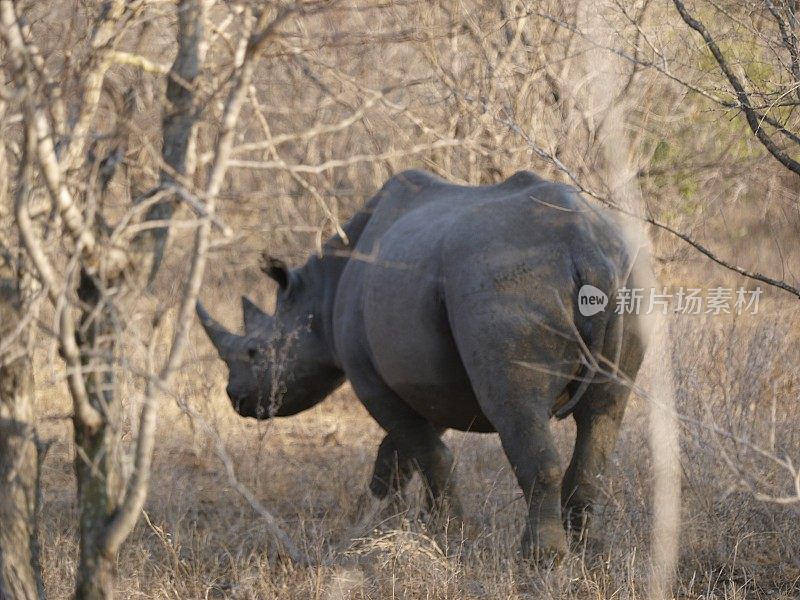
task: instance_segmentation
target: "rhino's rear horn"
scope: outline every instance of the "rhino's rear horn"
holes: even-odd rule
[[[255,303],[245,296],[241,296],[241,300],[244,324],[246,333],[262,332],[270,327],[273,318],[268,314],[260,309]]]
[[[233,357],[241,344],[242,337],[234,334],[230,332],[214,319],[210,315],[199,301],[196,303],[196,311],[201,323],[209,338],[216,348],[221,358],[227,360]]]

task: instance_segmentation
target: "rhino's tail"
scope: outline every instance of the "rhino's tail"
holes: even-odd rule
[[[589,317],[583,317],[583,326],[578,328],[585,349],[581,349],[583,364],[572,381],[578,386],[570,385],[568,389],[571,395],[566,401],[554,407],[552,415],[558,419],[563,419],[571,414],[589,387],[597,381],[598,367],[606,370],[609,362],[615,362],[619,354],[622,341],[622,316],[616,313],[613,304],[613,295],[617,288],[616,279],[609,268],[598,287],[606,293],[609,299],[605,310]],[[586,357],[587,350],[590,355]]]

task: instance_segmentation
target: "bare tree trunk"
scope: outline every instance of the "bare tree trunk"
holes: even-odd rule
[[[33,424],[33,378],[30,358],[23,351],[21,355],[0,366],[0,599],[25,599],[42,597],[38,583],[39,578],[34,566],[36,555],[36,519],[38,480],[38,456]],[[12,308],[13,300],[4,296],[0,302],[0,318],[3,324],[15,324],[18,320],[18,312]]]
[[[119,429],[122,398],[114,387],[113,370],[117,333],[120,329],[115,309],[120,303],[120,298],[111,301],[103,297],[103,290],[118,289],[121,297],[129,290],[125,281],[102,281],[82,271],[77,294],[82,303],[79,346],[83,357],[100,357],[82,359],[89,403],[105,417],[100,428],[87,427],[75,414],[76,467],[81,536],[80,564],[75,598],[90,600],[112,598],[118,546],[134,526],[140,509],[129,519],[120,518],[128,503],[123,500],[119,453]],[[163,150],[164,160],[178,177],[190,177],[194,169],[192,147],[198,113],[195,105],[193,84],[200,72],[205,47],[207,0],[181,0],[178,9],[178,53],[168,81]],[[152,280],[160,266],[167,235],[167,228],[156,228],[151,235],[139,236],[133,243],[133,250],[142,263],[151,262],[148,269],[144,264],[134,265],[135,270],[148,271]],[[150,220],[168,220],[173,213],[172,202],[163,201],[151,206],[146,218]],[[162,184],[175,183],[175,178],[162,176]]]
[[[34,384],[31,360],[21,319],[28,304],[24,294],[20,294],[20,270],[7,239],[0,239],[0,272],[8,278],[0,279],[0,599],[26,600],[45,597],[39,562],[37,520],[39,489],[39,457],[34,425]],[[4,145],[0,142],[0,217],[8,204],[8,168]],[[0,118],[5,113],[5,105],[0,102]]]
[[[181,183],[178,178],[190,183],[195,173],[195,161],[196,123],[198,116],[198,109],[196,105],[194,84],[200,73],[207,48],[206,14],[210,6],[209,0],[180,0],[178,7],[178,51],[167,81],[165,110],[162,118],[163,138],[162,157],[169,170],[161,169],[160,182],[162,186]],[[150,253],[149,280],[153,279],[159,269],[168,239],[168,230],[164,228],[155,228],[148,234],[149,240],[136,240]],[[175,203],[172,199],[154,204],[148,211],[147,220],[169,220],[175,210]]]
[[[76,449],[75,466],[78,488],[78,506],[80,518],[80,561],[75,598],[96,599],[112,597],[115,577],[115,554],[106,553],[104,546],[105,531],[118,505],[121,488],[119,453],[120,398],[114,393],[113,360],[115,341],[113,317],[109,308],[101,306],[102,298],[92,279],[85,274],[81,274],[78,296],[85,306],[81,317],[78,342],[81,348],[89,401],[104,417],[102,426],[95,430],[88,427],[75,414],[74,423]],[[88,359],[93,356],[102,358]]]
[[[38,564],[37,516],[39,476],[38,454],[33,420],[34,416],[33,405],[34,393],[31,360],[24,343],[3,344],[7,351],[0,364],[0,600],[25,600],[45,597]],[[6,280],[0,292],[0,340],[6,341],[9,334],[21,320],[15,282]]]

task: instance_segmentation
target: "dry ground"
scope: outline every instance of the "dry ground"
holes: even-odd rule
[[[224,368],[213,358],[209,345],[199,337],[181,386],[181,402],[201,416],[191,419],[175,402],[163,406],[151,494],[145,514],[120,555],[118,593],[121,598],[617,598],[644,598],[651,511],[646,399],[633,398],[605,486],[607,493],[596,533],[586,548],[552,570],[523,563],[516,554],[523,513],[521,498],[496,436],[449,432],[446,437],[457,458],[457,474],[466,514],[463,526],[452,523],[446,531],[428,531],[417,515],[419,487],[412,489],[403,511],[382,515],[348,542],[359,513],[380,432],[346,387],[318,407],[294,418],[261,424],[235,416],[224,394]],[[680,598],[797,598],[800,594],[800,507],[783,507],[757,500],[739,484],[746,480],[759,491],[786,492],[788,479],[774,464],[759,458],[745,446],[715,434],[714,426],[782,455],[800,456],[800,424],[796,411],[798,319],[793,304],[768,299],[756,317],[683,317],[673,322],[678,400],[683,417],[683,524],[679,581],[674,593]],[[68,597],[77,562],[71,434],[68,420],[44,421],[43,434],[53,442],[44,464],[42,531],[46,583],[51,598]],[[254,511],[233,488],[215,449],[217,439],[224,443],[242,483],[281,518],[290,534],[313,556],[322,556],[331,545],[344,544],[333,567],[296,567],[280,558]],[[66,412],[63,390],[55,385],[42,391],[46,414],[57,415]],[[569,420],[554,425],[563,455],[567,460],[574,428]],[[218,312],[237,304],[234,296],[218,298]],[[658,360],[651,356],[640,381],[645,385]],[[232,324],[239,318],[231,313],[226,320]]]

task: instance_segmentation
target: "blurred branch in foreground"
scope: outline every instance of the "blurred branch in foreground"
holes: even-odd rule
[[[229,78],[231,82],[211,163],[200,192],[195,191],[195,136],[202,107],[196,94],[208,44],[210,1],[183,0],[178,4],[177,57],[167,77],[160,187],[143,195],[146,212],[135,201],[116,214],[110,185],[122,161],[121,132],[131,119],[130,102],[114,115],[117,123],[109,137],[118,144],[110,144],[102,156],[95,130],[110,66],[121,62],[161,76],[164,69],[116,49],[136,17],[148,8],[144,3],[105,2],[92,26],[86,67],[80,76],[78,97],[69,99],[79,110],[62,134],[57,133],[66,124],[53,122],[53,115],[62,112],[46,105],[49,98],[67,99],[66,92],[49,75],[15,2],[1,1],[2,35],[10,60],[6,67],[20,102],[25,153],[20,157],[21,189],[36,189],[40,182],[32,175],[39,171],[58,219],[50,225],[62,236],[57,247],[43,237],[31,216],[28,194],[18,194],[14,213],[21,243],[49,297],[58,321],[55,329],[73,401],[81,544],[76,596],[80,598],[109,598],[112,594],[117,552],[137,521],[147,494],[155,438],[157,405],[181,365],[206,262],[214,216],[214,204],[227,170],[235,126],[260,52],[271,40],[284,20],[303,5],[292,5],[278,10],[240,11],[243,25]],[[159,268],[176,199],[192,199],[196,214],[194,245],[180,298],[175,329],[164,364],[157,369],[154,345],[161,316],[153,316],[154,335],[146,350],[148,375],[142,394],[131,475],[125,477],[121,444],[122,398],[115,373],[123,352],[122,334],[130,321],[139,318],[137,300]],[[35,465],[24,473],[36,478]],[[29,364],[29,357],[23,353],[20,364]],[[30,386],[19,386],[20,393],[29,393]],[[65,251],[68,259],[64,265],[60,253]],[[31,404],[16,403],[20,411]],[[161,226],[141,227],[149,222]]]

